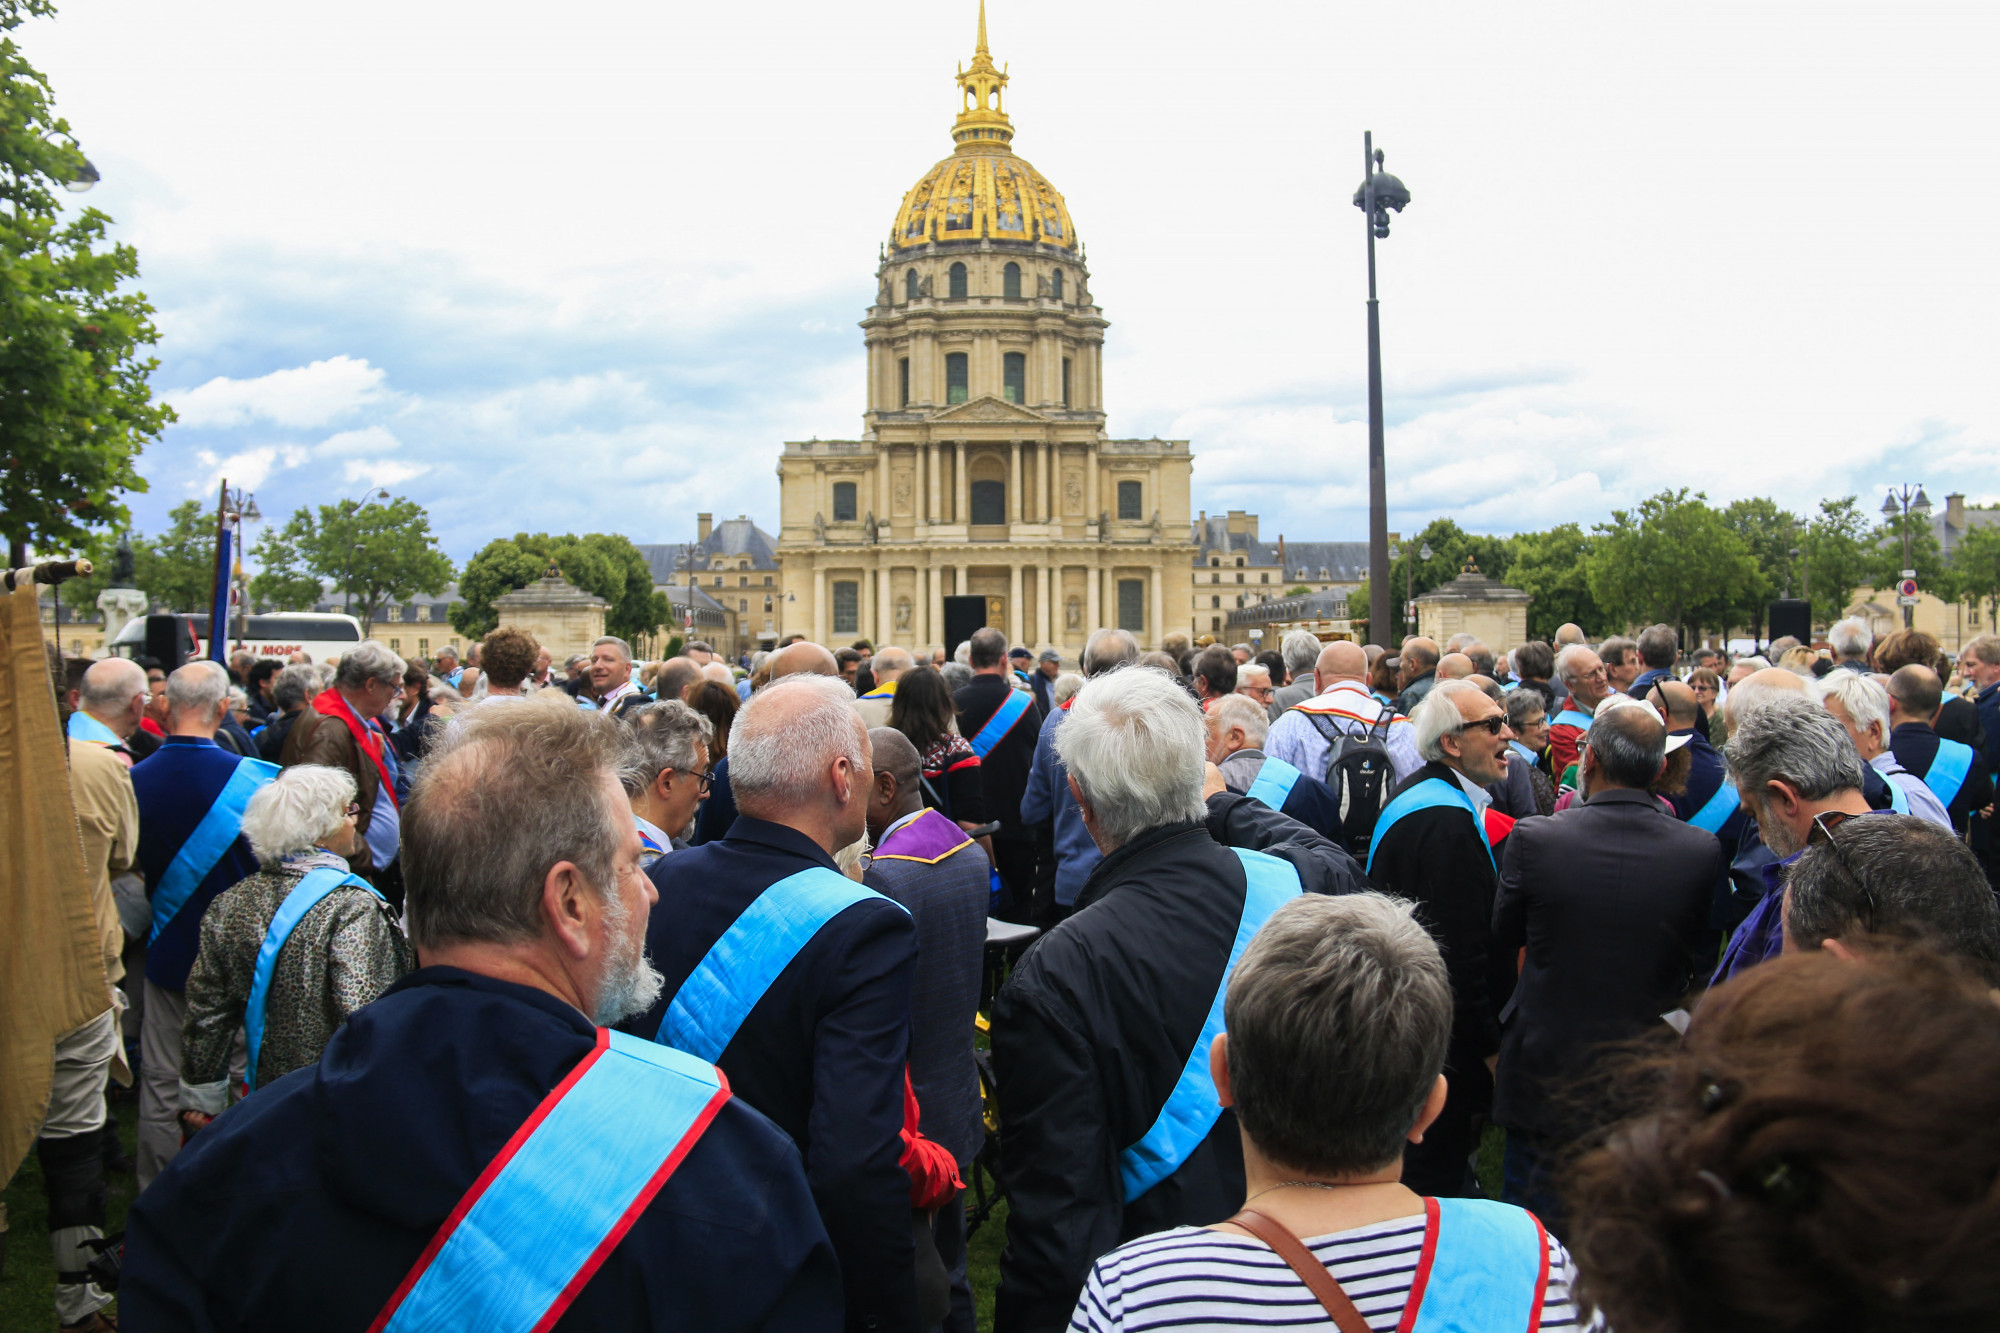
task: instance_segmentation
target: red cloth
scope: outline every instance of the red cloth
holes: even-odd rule
[[[1491,847],[1497,849],[1511,831],[1517,819],[1489,806],[1483,811],[1484,830]]]
[[[394,782],[386,762],[383,737],[374,728],[364,725],[352,708],[336,689],[329,688],[313,700],[312,707],[321,715],[339,720],[346,726],[360,750],[370,758],[378,770],[382,790],[394,806],[398,806]]]
[[[905,1076],[904,1125],[900,1132],[904,1146],[899,1162],[911,1178],[911,1207],[922,1210],[930,1210],[941,1206],[965,1188],[953,1157],[944,1147],[923,1137],[919,1131],[920,1110],[906,1066]]]
[[[150,717],[142,717],[140,725],[143,730],[156,737],[164,739],[165,735],[163,728]]]

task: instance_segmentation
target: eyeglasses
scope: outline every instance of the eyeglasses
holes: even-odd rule
[[[1472,729],[1484,729],[1490,736],[1497,737],[1508,724],[1504,714],[1496,714],[1484,718],[1462,722],[1456,730],[1461,732]]]
[[[349,802],[346,808],[344,817],[351,818],[357,818],[361,810],[361,806],[359,802]]]
[[[698,785],[698,790],[705,793],[711,790],[715,775],[713,769],[697,772],[686,770],[680,770],[680,775],[695,780]]]
[[[1808,847],[1822,842],[1829,847],[1840,869],[1855,886],[1859,895],[1863,928],[1872,932],[1878,916],[1878,907],[1872,892],[1850,863],[1835,836],[1835,831],[1852,816],[1846,812],[1828,811],[1813,816],[1807,835]]]

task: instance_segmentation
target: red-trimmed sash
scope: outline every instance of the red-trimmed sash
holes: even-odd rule
[[[388,796],[393,806],[399,806],[395,791],[395,785],[383,751],[384,741],[380,733],[364,724],[352,708],[336,689],[329,688],[313,700],[312,708],[324,716],[335,718],[344,724],[360,749],[371,759],[378,771],[382,789]]]

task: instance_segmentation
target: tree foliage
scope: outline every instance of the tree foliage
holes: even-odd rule
[[[1881,523],[1871,534],[1864,580],[1878,591],[1893,591],[1905,568],[1913,569],[1920,589],[1949,602],[1957,600],[1948,568],[1929,515],[1899,513]],[[1905,558],[1904,537],[1907,532],[1909,540],[1907,563]]]
[[[1975,605],[1984,604],[1989,627],[2000,623],[2000,526],[1981,525],[1970,528],[1960,539],[1953,555],[1953,575],[1959,596]]]
[[[1810,519],[1803,535],[1802,591],[1808,584],[1814,624],[1829,625],[1843,617],[1856,589],[1868,582],[1867,520],[1859,510],[1857,497],[1851,496],[1821,501],[1818,514]]]
[[[152,308],[142,293],[120,288],[138,274],[137,252],[128,245],[106,245],[110,217],[90,207],[65,215],[57,190],[80,176],[87,164],[63,120],[53,114],[53,95],[46,78],[27,61],[10,35],[0,38],[0,247],[0,527],[18,564],[30,545],[52,552],[83,543],[91,529],[123,527],[130,519],[120,495],[147,489],[133,465],[138,452],[175,418],[170,408],[152,399],[148,378],[157,363],[142,352],[157,341]],[[0,0],[0,33],[9,33],[28,18],[53,14],[50,0]]]
[[[417,593],[436,595],[453,579],[454,565],[437,546],[424,508],[401,496],[385,503],[362,505],[352,500],[297,510],[283,528],[267,534],[257,549],[264,567],[252,581],[251,596],[263,603],[282,606],[313,605],[323,579],[346,599],[366,630],[382,605],[402,601]]]
[[[1417,630],[1414,624],[1405,622],[1405,599],[1419,596],[1459,576],[1467,559],[1475,560],[1481,573],[1497,579],[1505,577],[1511,560],[1510,538],[1467,533],[1450,517],[1433,520],[1422,532],[1401,542],[1399,554],[1390,567],[1393,636],[1377,642],[1397,643]],[[1363,612],[1369,604],[1366,584],[1350,596],[1350,607]],[[1432,551],[1428,562],[1420,554],[1426,544]]]
[[[1505,581],[1534,597],[1528,608],[1528,637],[1552,643],[1558,627],[1573,622],[1594,636],[1602,632],[1604,618],[1590,589],[1586,565],[1596,538],[1584,533],[1578,524],[1570,523],[1541,532],[1519,534],[1512,539],[1512,561]]]
[[[540,578],[552,563],[570,583],[611,603],[606,616],[606,632],[632,640],[652,633],[673,618],[666,596],[654,590],[650,565],[628,538],[615,534],[560,535],[517,533],[513,538],[494,539],[468,562],[458,588],[462,601],[450,608],[451,623],[466,638],[481,638],[499,624],[493,601]]]
[[[1597,525],[1598,540],[1586,564],[1591,593],[1611,622],[1625,626],[1658,621],[1696,632],[1729,624],[1733,612],[1752,602],[1761,574],[1748,544],[1698,492],[1664,491],[1643,501],[1636,511],[1614,511],[1611,523]]]

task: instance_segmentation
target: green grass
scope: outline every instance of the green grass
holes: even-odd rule
[[[54,1306],[54,1268],[48,1235],[46,1201],[37,1154],[31,1150],[5,1191],[8,1232],[4,1275],[0,1275],[0,1328],[12,1333],[57,1328]],[[138,1190],[133,1175],[107,1176],[107,1235],[122,1230],[126,1213]],[[111,1104],[112,1115],[127,1154],[135,1154],[136,1103],[129,1099]]]
[[[978,1329],[989,1330],[994,1327],[994,1300],[999,1278],[999,1261],[1005,1242],[1007,1207],[1002,1201],[970,1240],[968,1246],[968,1277],[974,1300]]]

